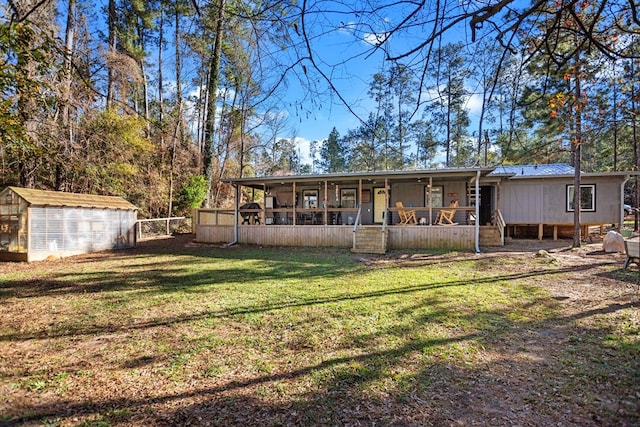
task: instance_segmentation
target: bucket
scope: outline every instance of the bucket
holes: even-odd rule
[[[622,229],[621,231],[620,229],[620,234],[625,238],[629,238],[633,236],[633,231],[629,229]]]

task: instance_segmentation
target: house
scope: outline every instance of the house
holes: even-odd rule
[[[560,234],[564,237],[572,237],[574,220],[573,196],[574,190],[574,168],[567,164],[547,164],[539,165],[498,166],[487,177],[484,183],[496,191],[496,206],[500,209],[506,224],[505,235],[515,237],[552,237],[556,240]],[[580,221],[583,229],[582,234],[587,235],[587,227],[611,225],[618,227],[623,223],[624,186],[631,176],[638,173],[631,172],[586,173],[582,172],[580,185],[581,197]]]
[[[312,175],[240,178],[225,180],[236,188],[236,203],[233,209],[202,209],[195,211],[194,222],[197,241],[204,242],[289,246],[322,246],[351,247],[352,251],[382,253],[389,249],[417,249],[478,250],[485,245],[504,245],[505,231],[517,235],[533,228],[540,239],[548,235],[557,238],[560,231],[573,225],[573,168],[566,164],[432,169],[405,171],[385,171]],[[582,226],[622,224],[623,186],[633,172],[582,173]],[[241,198],[257,204],[240,210]]]
[[[0,192],[0,261],[34,261],[46,259],[51,256],[62,257],[103,250],[135,247],[136,240],[135,231],[137,208],[127,201],[119,197],[81,194],[11,187],[7,187]]]

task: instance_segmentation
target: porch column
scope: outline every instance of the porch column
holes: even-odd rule
[[[389,209],[390,198],[389,194],[390,192],[388,178],[385,177],[385,210],[386,214],[385,214],[383,219],[385,226],[389,224],[389,222],[388,218],[389,212],[388,207]],[[391,224],[393,220],[392,218],[391,222]]]
[[[326,179],[324,182],[323,207],[323,220],[325,227],[328,223],[328,182]]]
[[[475,222],[474,226],[475,230],[475,243],[476,253],[480,253],[479,241],[480,219],[479,214],[480,216],[480,191],[479,182],[481,173],[480,170],[477,170],[475,180]]]
[[[262,215],[261,221],[261,225],[266,225],[266,201],[267,187],[265,182],[263,186]]]
[[[293,181],[293,187],[292,185],[293,191],[293,196],[292,194],[293,200],[293,213],[292,211],[293,218],[292,218],[294,227],[296,224],[296,206],[297,202],[296,183],[297,182]]]
[[[361,214],[362,200],[362,179],[359,179],[359,184],[357,200],[360,202],[356,204],[358,206],[358,210]],[[355,225],[360,225],[362,224],[362,220],[361,215],[358,215],[357,215],[359,223]]]
[[[428,198],[429,196],[428,202],[429,200],[429,225],[433,225],[432,221],[433,215],[432,217],[433,207],[432,191],[433,185],[433,180],[431,176],[429,178],[429,182],[428,187],[429,193]]]

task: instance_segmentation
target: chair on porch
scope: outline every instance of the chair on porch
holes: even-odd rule
[[[453,222],[454,217],[459,204],[458,200],[455,200],[450,203],[449,209],[443,209],[440,211],[439,218],[437,222],[438,225],[457,225],[458,223]]]
[[[398,201],[396,205],[400,219],[400,225],[417,224],[416,211],[413,209],[407,209],[404,207],[402,202]]]

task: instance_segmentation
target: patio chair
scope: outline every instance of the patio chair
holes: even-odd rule
[[[398,210],[398,214],[400,218],[400,225],[417,224],[416,211],[413,209],[406,209],[403,205],[403,203],[399,201],[400,202],[396,202],[396,206]]]
[[[458,200],[450,202],[449,209],[442,209],[440,212],[439,218],[437,222],[438,225],[457,225],[458,223],[453,222],[454,217],[459,204]]]

